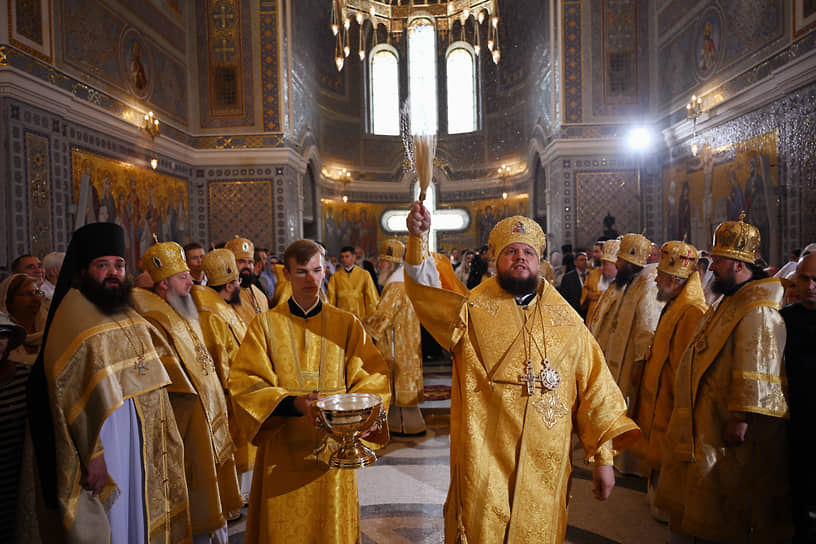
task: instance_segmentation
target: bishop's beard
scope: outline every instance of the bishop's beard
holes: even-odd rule
[[[256,276],[252,270],[246,268],[240,272],[240,282],[242,288],[248,288],[256,281]]]
[[[87,273],[81,279],[79,288],[80,292],[98,308],[103,314],[110,315],[123,311],[130,305],[130,301],[132,286],[131,280],[127,277],[120,282],[118,278],[106,277],[101,284]]]
[[[539,278],[535,275],[531,275],[524,279],[517,279],[512,277],[511,275],[497,274],[497,280],[500,286],[506,291],[515,297],[519,297],[536,292],[539,284]]]
[[[187,294],[183,295],[178,294],[171,289],[167,291],[166,298],[168,304],[176,310],[181,316],[189,321],[196,321],[199,317],[197,309],[191,295]]]

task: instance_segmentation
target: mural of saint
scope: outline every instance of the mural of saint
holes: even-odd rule
[[[745,208],[745,202],[743,190],[739,183],[735,170],[731,169],[729,173],[729,178],[730,190],[727,202],[727,219],[732,221],[734,220],[738,220],[740,214]]]
[[[333,215],[333,210],[330,206],[326,211],[327,215],[324,224],[324,239],[327,247],[328,255],[335,255],[339,253],[340,246],[339,227],[335,221]]]
[[[139,92],[143,91],[147,86],[147,77],[141,57],[141,47],[138,41],[133,40],[131,49],[132,53],[130,58],[128,74],[130,83],[133,89]]]
[[[478,219],[479,241],[479,246],[484,246],[488,244],[489,234],[497,222],[496,218],[493,214],[493,209],[491,205],[485,206],[484,214]]]
[[[675,240],[679,239],[678,228],[678,215],[676,191],[676,183],[675,179],[671,179],[668,192],[666,214],[667,235],[666,240]]]
[[[356,239],[358,244],[363,250],[366,256],[371,256],[377,253],[377,226],[368,216],[368,209],[362,208],[359,213],[359,218],[356,224],[358,233]]]
[[[717,49],[713,36],[713,28],[712,21],[708,20],[705,24],[703,37],[698,59],[698,68],[700,73],[707,73],[713,68],[716,59]]]
[[[768,197],[766,193],[766,182],[758,168],[757,157],[752,155],[748,160],[749,174],[745,187],[745,210],[747,214],[747,221],[757,227],[760,231],[761,240],[760,248],[763,258],[767,259],[769,255],[770,225],[769,220]]]

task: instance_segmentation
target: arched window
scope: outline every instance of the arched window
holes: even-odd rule
[[[428,19],[420,18],[411,22],[408,29],[408,62],[410,99],[412,103],[411,112],[411,132],[416,133],[437,133],[437,89],[436,66],[436,32],[433,23]]]
[[[475,55],[471,45],[466,42],[456,42],[449,47],[446,58],[447,100],[447,110],[448,132],[450,134],[471,132],[476,130]]]
[[[399,135],[399,76],[398,55],[394,48],[386,44],[374,46],[370,55],[370,82],[371,96],[370,105],[371,129],[374,134],[385,135]]]

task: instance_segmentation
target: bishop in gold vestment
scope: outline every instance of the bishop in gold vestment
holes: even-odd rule
[[[147,250],[142,260],[143,266],[154,281],[154,292],[135,287],[132,297],[136,310],[162,333],[173,349],[176,358],[181,362],[187,378],[194,386],[195,395],[171,394],[170,398],[185,447],[185,464],[193,536],[218,534],[212,540],[224,543],[227,537],[226,520],[230,512],[238,511],[242,505],[234,459],[235,447],[230,436],[225,395],[213,361],[204,344],[196,310],[189,293],[192,281],[181,247],[173,241],[156,244]]]
[[[231,250],[235,257],[241,281],[241,304],[235,306],[235,310],[246,326],[259,314],[266,312],[269,308],[269,302],[265,294],[253,284],[255,280],[254,267],[254,244],[249,240],[236,235],[233,239],[228,241],[225,245],[225,249]]]
[[[281,542],[351,544],[359,541],[360,533],[355,470],[329,468],[327,463],[329,452],[325,434],[315,426],[311,418],[296,407],[300,400],[349,392],[371,393],[381,396],[386,407],[390,399],[389,378],[384,360],[356,317],[319,300],[318,296],[323,277],[322,252],[313,241],[301,240],[293,243],[284,256],[293,290],[290,299],[258,317],[250,326],[230,371],[229,387],[236,419],[243,434],[258,446],[247,519],[246,538],[247,543],[274,543]],[[290,256],[292,246],[306,247],[306,252]]]
[[[379,281],[383,286],[382,298],[375,311],[365,319],[364,324],[366,329],[372,336],[390,367],[393,382],[392,397],[392,406],[389,412],[389,429],[393,433],[417,434],[425,431],[425,424],[418,406],[423,401],[423,377],[420,326],[418,318],[405,290],[403,260],[405,246],[397,240],[392,239],[384,242],[380,255]]]
[[[709,309],[681,360],[676,377],[675,405],[666,434],[665,450],[655,504],[669,513],[669,530],[678,534],[724,542],[788,542],[793,534],[786,445],[787,391],[783,359],[786,334],[784,321],[777,311],[784,290],[778,278],[755,279],[754,253],[759,247],[759,230],[741,220],[720,224],[715,233],[712,268],[715,278],[714,289],[723,294],[719,303]]]
[[[451,409],[451,482],[444,510],[446,543],[562,543],[566,531],[571,462],[571,435],[576,431],[588,458],[596,462],[596,486],[600,473],[611,474],[612,453],[605,444],[609,441],[622,448],[637,435],[637,426],[625,414],[627,408],[597,345],[580,318],[550,283],[538,279],[538,256],[544,247],[544,236],[535,221],[519,216],[507,218],[495,225],[490,237],[491,254],[497,255],[497,276],[487,279],[466,295],[434,287],[436,276],[433,260],[422,254],[420,232],[428,232],[430,214],[416,203],[408,219],[410,234],[406,259],[406,288],[423,325],[454,357]],[[515,276],[507,270],[506,257],[510,257],[513,271],[527,269],[534,291],[524,296],[511,294],[499,283],[505,275]],[[523,258],[508,251],[529,251]]]

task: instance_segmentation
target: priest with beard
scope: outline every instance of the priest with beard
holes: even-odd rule
[[[655,279],[657,271],[656,264],[646,264],[652,252],[652,243],[642,235],[631,233],[622,237],[617,254],[615,282],[601,296],[587,326],[598,341],[612,374],[626,399],[630,414],[634,415],[640,376],[651,347],[657,325],[665,302],[658,300]],[[615,467],[626,475],[639,473],[639,462],[626,451],[615,459]]]
[[[240,295],[242,303],[233,307],[236,311],[247,327],[257,315],[266,312],[269,308],[269,302],[265,293],[256,285],[257,277],[254,272],[254,245],[252,240],[236,236],[225,244],[225,248],[229,250],[234,254],[239,273],[241,289]]]
[[[228,411],[230,407],[229,396],[227,386],[231,365],[245,336],[247,328],[235,310],[242,305],[240,283],[236,261],[233,253],[227,249],[213,249],[204,256],[202,263],[203,271],[210,280],[207,286],[196,285],[192,287],[191,294],[199,313],[199,322],[202,330],[204,342],[213,360],[227,399]],[[231,436],[236,446],[235,461],[238,474],[243,502],[247,502],[249,495],[256,448],[253,444],[238,434],[231,411],[229,421]],[[233,512],[228,519],[240,514]]]
[[[43,348],[32,372],[28,388],[30,423],[36,458],[43,507],[37,511],[41,536],[68,542],[189,542],[190,537],[187,489],[184,484],[183,445],[167,392],[184,373],[161,334],[129,306],[131,286],[126,276],[124,231],[119,225],[108,223],[91,223],[74,232],[56,287],[44,335]],[[194,391],[185,380],[179,389],[191,395]],[[60,520],[55,526],[51,518],[55,514]]]
[[[399,240],[389,239],[382,244],[379,259],[379,279],[382,289],[382,296],[374,312],[366,317],[363,323],[391,368],[392,390],[392,405],[388,412],[389,429],[392,434],[415,435],[425,433],[426,427],[419,405],[423,400],[423,374],[420,324],[410,300],[405,291],[403,259],[406,247]]]
[[[234,459],[235,447],[230,435],[225,393],[213,360],[204,343],[197,310],[190,292],[193,282],[181,246],[174,242],[155,243],[142,257],[142,266],[150,275],[154,285],[151,291],[136,287],[133,292],[133,302],[136,310],[162,333],[173,349],[175,358],[181,361],[184,373],[169,388],[172,406],[184,444],[184,463],[190,506],[190,516],[194,543],[226,543],[228,538],[227,519],[234,512],[239,511],[242,505]],[[189,393],[191,385],[194,395]]]
[[[418,201],[410,211],[406,224],[410,233],[405,262],[406,290],[423,325],[453,357],[451,412],[451,481],[444,510],[446,542],[529,542],[562,543],[566,532],[573,432],[577,432],[588,461],[594,462],[593,480],[596,499],[608,499],[614,485],[613,448],[625,448],[638,437],[638,428],[626,415],[625,402],[605,363],[600,348],[584,326],[581,319],[551,284],[539,278],[539,260],[546,246],[544,233],[535,221],[518,215],[497,222],[490,234],[488,247],[498,273],[464,294],[442,288],[434,258],[425,251],[432,216]]]

